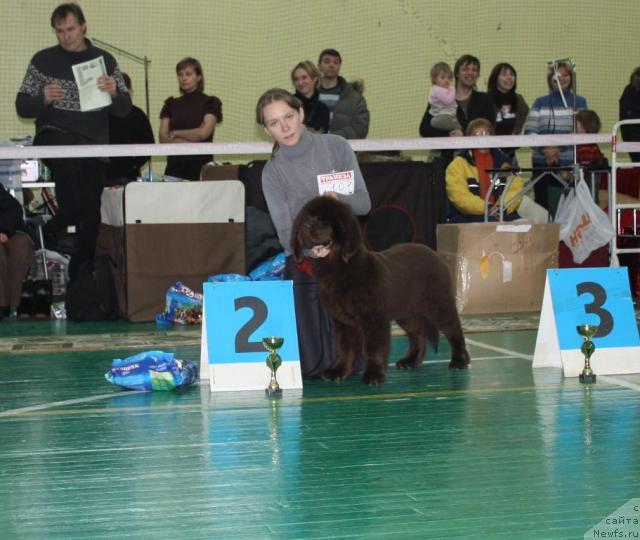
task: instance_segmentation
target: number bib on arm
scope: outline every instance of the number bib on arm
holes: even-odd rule
[[[317,175],[318,186],[320,196],[326,192],[334,192],[345,195],[351,195],[354,193],[355,179],[354,169],[349,171],[335,172]]]

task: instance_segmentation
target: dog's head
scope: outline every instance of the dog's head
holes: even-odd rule
[[[300,263],[304,256],[303,250],[308,250],[316,246],[324,246],[330,248],[331,255],[338,254],[346,263],[363,245],[361,231],[359,223],[350,206],[338,200],[328,196],[319,196],[307,202],[297,215],[293,225],[291,242],[295,262]]]

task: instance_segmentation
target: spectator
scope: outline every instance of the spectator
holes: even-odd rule
[[[329,133],[336,134],[348,139],[360,139],[366,137],[369,129],[369,113],[366,102],[360,90],[361,85],[347,83],[343,77],[339,76],[341,65],[341,57],[338,51],[334,49],[325,49],[320,53],[318,66],[322,76],[319,88],[319,100],[326,104],[330,112],[330,122]]]
[[[22,205],[0,185],[0,320],[10,315],[12,307],[16,309],[20,302],[23,282],[34,259],[34,244],[25,226]]]
[[[85,144],[108,144],[109,115],[125,117],[131,107],[131,101],[118,65],[112,55],[96,47],[85,37],[87,25],[82,9],[75,2],[58,5],[51,15],[50,23],[56,34],[58,45],[36,53],[31,60],[16,99],[16,109],[19,117],[36,119],[36,133],[33,145],[54,145],[69,146]],[[65,232],[68,226],[75,226],[78,239],[78,247],[69,264],[70,282],[75,281],[81,263],[93,260],[100,217],[100,197],[106,178],[106,159],[92,158],[44,159],[51,172],[54,183],[59,212],[47,226],[48,233],[56,237]],[[106,74],[97,78],[97,87],[110,95],[112,105],[90,110],[81,111],[81,100],[77,84],[71,67],[100,57],[104,59]]]
[[[484,118],[493,123],[496,116],[495,109],[491,99],[487,94],[476,90],[476,85],[480,72],[480,60],[474,56],[466,54],[460,57],[456,62],[454,68],[454,74],[456,81],[455,97],[457,103],[456,116],[461,126],[465,131],[469,122],[477,118]],[[428,105],[420,124],[419,132],[422,137],[436,137],[459,136],[460,132],[455,130],[449,131],[437,129],[432,124],[433,115],[431,111],[431,105]],[[450,161],[453,155],[453,151],[445,151],[442,155],[446,162]]]
[[[640,119],[640,66],[635,68],[630,77],[630,82],[625,88],[619,100],[619,116],[620,120],[635,119]],[[621,126],[622,135],[625,142],[640,142],[640,124]],[[640,151],[628,154],[633,162],[640,162]]]
[[[608,161],[594,142],[589,144],[582,144],[577,146],[577,159],[579,164],[585,167],[595,169],[600,169],[608,167]],[[597,112],[587,109],[576,112],[576,133],[581,134],[590,133],[592,134],[599,133],[601,128],[601,122]]]
[[[129,113],[123,118],[111,117],[109,124],[109,144],[151,144],[155,143],[153,132],[147,115],[138,107],[133,105]],[[149,160],[149,156],[123,156],[123,157],[110,157],[107,172],[107,185],[122,185],[135,180],[141,176],[141,167]],[[121,73],[131,96],[132,92],[131,78],[125,73]]]
[[[524,98],[516,92],[517,86],[517,74],[515,69],[510,63],[498,63],[492,70],[488,80],[487,89],[496,109],[495,130],[495,135],[519,135],[522,131],[529,111],[529,107]]]
[[[330,115],[328,107],[319,100],[319,93],[317,88],[319,83],[320,73],[317,67],[311,62],[307,60],[298,63],[293,69],[291,73],[292,82],[296,89],[295,96],[302,102],[304,109],[304,123],[307,128],[323,133],[327,133],[329,129]]]
[[[504,182],[492,187],[491,174],[487,169],[511,168],[515,165],[514,158],[497,149],[482,148],[471,150],[463,150],[451,161],[446,170],[446,190],[450,204],[448,222],[475,222],[484,220],[486,194],[490,191],[489,202],[490,210],[499,204],[500,199],[506,186]],[[504,209],[504,219],[509,221],[519,218],[517,210],[523,197],[516,197],[523,189],[524,184],[521,177],[516,175],[504,197],[504,202],[509,204]],[[467,136],[491,136],[495,134],[491,122],[483,118],[478,118],[468,124],[466,132]],[[496,212],[492,219],[498,219],[500,213]]]
[[[540,97],[535,100],[530,110],[524,127],[525,134],[545,135],[550,134],[568,134],[574,132],[573,114],[575,105],[576,110],[587,109],[586,99],[581,96],[574,97],[572,92],[573,70],[569,63],[557,63],[550,68],[547,75],[547,84],[549,88],[549,94]],[[573,146],[550,146],[548,147],[534,147],[532,158],[534,179],[544,172],[541,168],[571,165],[574,161]],[[539,179],[534,186],[535,196],[535,201],[554,215],[562,188],[552,174],[546,174]]]
[[[608,177],[608,171],[609,164],[607,159],[602,153],[598,145],[594,143],[577,145],[577,160],[584,170],[584,175],[591,188],[595,202],[599,203],[600,198],[599,193],[600,186],[607,183]],[[576,112],[576,133],[580,134],[591,133],[599,133],[601,128],[601,122],[596,112],[587,109]]]
[[[181,60],[176,66],[176,72],[181,96],[177,98],[171,97],[166,100],[160,113],[161,122],[159,136],[160,143],[189,143],[212,142],[216,125],[222,122],[222,103],[219,98],[204,94],[205,81],[201,64],[194,58],[187,57]],[[213,159],[213,155],[176,155],[167,157],[166,175],[191,180],[199,180],[202,167]]]
[[[273,89],[264,93],[257,102],[256,113],[257,121],[275,141],[276,145],[272,156],[265,166],[262,175],[263,191],[271,217],[286,255],[285,278],[293,280],[297,327],[303,377],[320,377],[323,371],[331,366],[334,360],[335,346],[331,318],[320,303],[316,280],[308,266],[295,266],[292,259],[291,232],[293,222],[300,209],[311,199],[320,194],[319,176],[329,173],[343,173],[351,178],[350,188],[343,193],[330,192],[326,196],[333,196],[351,205],[356,214],[363,215],[370,211],[370,198],[354,153],[349,144],[342,137],[312,133],[305,128],[303,122],[304,110],[301,102],[284,89]]]

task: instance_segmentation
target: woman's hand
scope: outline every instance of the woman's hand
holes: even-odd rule
[[[0,233],[0,243],[4,243],[8,242],[8,236],[4,233]]]
[[[174,143],[186,143],[195,142],[193,141],[188,139],[182,135],[182,131],[180,130],[169,131],[169,142]]]
[[[214,131],[217,121],[215,115],[207,113],[199,127],[190,129],[173,130],[169,131],[169,123],[167,120],[167,135],[170,139],[166,142],[181,143],[187,143],[191,142],[195,143],[208,141],[211,137]]]
[[[551,146],[549,147],[544,147],[542,150],[544,157],[545,155],[546,164],[549,166],[557,165],[559,163],[560,155],[560,151],[559,147],[555,146]]]

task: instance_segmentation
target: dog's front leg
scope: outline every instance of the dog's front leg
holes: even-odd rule
[[[322,379],[343,381],[355,373],[354,367],[356,356],[362,352],[362,339],[360,329],[345,325],[333,319],[336,338],[336,357],[332,366],[324,371],[322,375]]]
[[[374,321],[366,325],[368,326],[362,330],[365,336],[364,347],[366,360],[365,370],[363,376],[363,383],[370,385],[383,385],[386,379],[387,361],[390,349],[390,323],[386,321]]]

